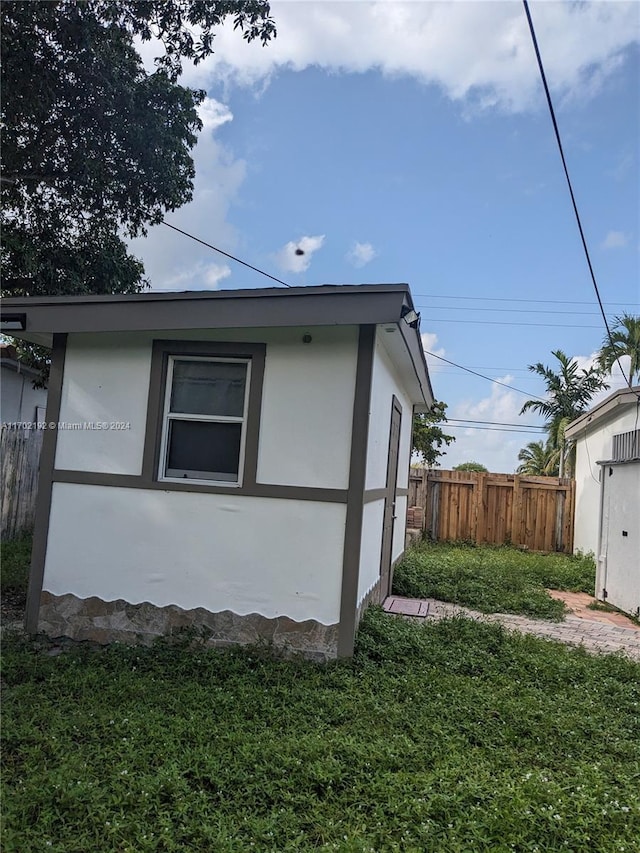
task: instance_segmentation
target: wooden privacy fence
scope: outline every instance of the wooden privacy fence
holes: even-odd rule
[[[37,429],[19,429],[1,428],[0,433],[1,534],[3,539],[12,539],[33,528],[36,498],[37,493],[39,461],[42,444],[43,430]]]
[[[435,540],[461,540],[492,544],[509,543],[536,551],[571,553],[573,548],[573,523],[575,500],[575,482],[570,478],[541,477],[459,471],[412,469],[409,484],[409,507],[424,507],[423,526]]]

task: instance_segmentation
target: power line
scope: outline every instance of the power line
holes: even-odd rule
[[[171,229],[189,238],[250,269],[286,287],[291,288],[291,285],[250,264],[236,257],[177,227],[172,225],[163,219],[162,223]]]
[[[488,377],[469,368],[460,365],[425,349],[424,353],[437,359],[485,380],[522,394],[530,398],[531,398],[545,402],[547,402],[541,398],[498,380]]]
[[[494,325],[521,326],[537,327],[558,328],[562,329],[566,328],[575,329],[601,329],[599,325],[554,324],[546,323],[532,323],[508,321],[475,320],[455,318],[441,318],[429,317],[427,323],[447,322],[471,324]]]
[[[544,88],[556,138],[577,224],[592,282],[609,341],[614,353],[617,353],[603,305],[596,279],[571,182],[554,109],[534,28],[527,0],[523,0],[524,7],[534,48]],[[630,388],[632,387],[631,381],[624,372],[618,354],[616,360],[620,368],[622,375]]]
[[[493,431],[512,432],[531,436],[542,435],[542,433],[536,433],[523,429],[483,426],[468,426],[461,424],[455,424],[453,423],[449,424],[447,419],[446,426],[451,428],[470,429],[474,429],[486,431]]]
[[[485,312],[498,313],[552,314],[555,315],[562,314],[574,316],[600,316],[598,312],[590,312],[558,310],[550,310],[527,308],[505,308],[469,306],[438,306],[415,302],[415,306],[433,311],[440,310]]]
[[[498,422],[494,422],[479,420],[469,420],[454,418],[450,418],[446,417],[446,423],[474,424],[478,424],[500,426],[505,426],[516,427],[529,430],[535,430],[546,431],[545,426],[535,425],[530,425],[519,423]]]
[[[546,299],[530,299],[506,297],[490,297],[482,296],[478,297],[474,296],[442,294],[426,294],[414,293],[414,298],[426,298],[447,299],[485,301],[512,302],[526,303],[547,304],[584,305],[593,305],[593,301],[558,300]],[[640,304],[629,302],[607,302],[606,305],[613,306],[627,306]]]

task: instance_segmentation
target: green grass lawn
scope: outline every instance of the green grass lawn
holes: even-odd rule
[[[570,556],[562,554],[538,554],[507,547],[478,546],[458,543],[423,543],[410,551],[395,571],[393,585],[395,594],[409,597],[432,598],[467,606],[487,613],[504,612],[557,620],[563,619],[566,611],[564,603],[553,599],[546,593],[545,589],[580,591],[594,595],[595,565],[591,556]]]
[[[26,594],[27,588],[31,554],[31,536],[26,536],[19,539],[0,542],[0,589],[2,593]]]
[[[640,666],[618,656],[589,656],[584,651],[462,619],[418,625],[373,609],[364,618],[354,660],[329,665],[277,660],[257,649],[218,651],[162,643],[150,649],[115,646],[99,651],[77,646],[54,657],[21,638],[5,639],[3,670],[3,852],[18,853],[144,853],[148,851],[341,851],[477,853],[484,851],[637,851],[640,834]]]

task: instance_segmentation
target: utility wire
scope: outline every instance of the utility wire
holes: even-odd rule
[[[499,313],[538,314],[543,314],[581,316],[600,316],[599,312],[591,312],[560,310],[550,310],[538,309],[482,307],[476,306],[440,306],[430,305],[423,303],[414,302],[414,306],[426,309],[432,311],[441,310],[483,312]]]
[[[565,175],[588,267],[602,317],[610,344],[614,353],[617,353],[603,305],[591,260],[575,197],[568,170],[554,109],[548,85],[533,23],[529,9],[528,0],[523,0],[524,7],[534,48],[544,88]],[[622,375],[630,388],[632,387],[631,380],[626,375],[620,362],[620,358],[616,354],[616,360],[620,368]]]
[[[592,306],[594,302],[590,301],[560,300],[542,299],[531,299],[504,297],[482,297],[459,295],[427,294],[413,293],[415,299],[424,298],[449,299],[480,301],[514,302],[527,303],[550,304],[583,305]],[[607,302],[606,305],[622,307],[632,305],[636,305],[639,303],[625,302]]]
[[[425,349],[425,354],[433,357],[478,377],[493,383],[522,394],[530,398],[546,402],[544,399],[524,391],[513,386],[492,378],[460,365]]]
[[[288,288],[293,286],[246,262],[183,230],[172,225],[163,219],[162,224],[175,231],[189,238],[250,269]]]
[[[445,422],[455,424],[455,423],[464,424],[477,424],[499,426],[517,427],[522,429],[531,430],[547,431],[544,426],[502,422],[494,422],[479,420],[471,420],[452,418],[447,417]]]
[[[534,323],[507,321],[477,320],[454,318],[443,318],[429,317],[428,324],[443,322],[490,325],[524,326],[535,327],[561,328],[582,329],[601,329],[600,325],[553,324],[547,323]]]
[[[449,418],[445,423],[447,428],[474,429],[488,431],[493,431],[512,432],[531,436],[544,435],[541,433],[536,433],[523,429],[483,426],[469,426],[461,424],[449,423]]]

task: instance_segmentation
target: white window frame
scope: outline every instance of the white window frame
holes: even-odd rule
[[[168,356],[167,373],[164,394],[163,417],[158,475],[158,482],[189,483],[237,488],[242,486],[247,429],[247,425],[251,376],[251,358],[194,356],[177,354]],[[167,475],[166,469],[168,450],[169,427],[172,420],[214,423],[238,423],[242,424],[237,480],[222,479],[214,476],[190,477]],[[245,389],[242,417],[230,416],[170,412],[174,365],[176,361],[187,361],[244,364],[246,368]]]

